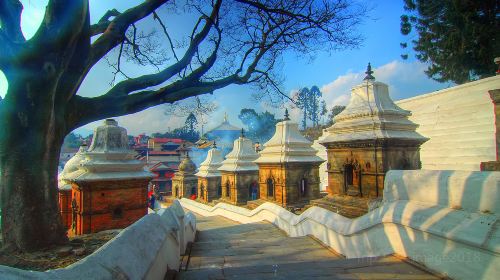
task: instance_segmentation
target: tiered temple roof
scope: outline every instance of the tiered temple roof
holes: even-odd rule
[[[223,158],[220,151],[215,147],[213,147],[213,148],[209,150],[206,159],[201,164],[199,170],[195,175],[199,177],[214,177],[221,176],[220,172],[218,169],[222,164]]]
[[[83,156],[85,158],[78,162],[78,169],[72,168],[72,172],[66,173],[63,171],[64,175],[63,178],[67,180],[74,181],[115,180],[153,177],[152,173],[148,172],[144,170],[144,163],[135,158],[135,152],[129,149],[126,129],[118,126],[117,122],[112,119],[107,119],[102,126],[97,127],[94,131],[94,136],[91,146],[86,152],[80,153],[79,157]]]
[[[410,140],[418,142],[425,142],[427,139],[415,131],[418,125],[407,119],[411,115],[410,111],[404,110],[397,106],[389,96],[388,85],[375,81],[373,77],[366,80],[361,84],[352,88],[350,102],[344,110],[334,118],[335,122],[332,126],[326,129],[324,136],[320,143],[350,142],[355,141],[383,139],[393,139]]]
[[[310,141],[300,134],[297,123],[293,122],[286,116],[285,120],[276,124],[276,128],[274,136],[269,141],[264,144],[264,148],[260,153],[260,157],[253,162],[258,163],[283,163],[288,162],[292,163],[309,162],[321,162],[325,161],[316,155],[316,150],[311,147],[312,142]]]
[[[255,151],[251,140],[244,137],[243,132],[240,137],[234,141],[233,150],[226,155],[226,159],[222,162],[222,166],[217,169],[223,171],[254,171],[258,170],[258,166],[254,162],[259,156]]]

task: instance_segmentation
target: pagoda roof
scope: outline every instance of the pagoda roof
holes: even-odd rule
[[[230,124],[227,120],[216,127],[209,131],[209,132],[220,131],[239,131],[242,129]]]
[[[177,144],[181,144],[183,140],[182,139],[172,138],[152,138],[151,140],[155,142],[156,143],[169,143],[169,142]]]
[[[175,170],[179,167],[177,165],[173,164],[168,164],[165,162],[158,162],[149,169],[152,171],[156,171],[171,170]]]
[[[179,152],[177,151],[150,151],[148,152],[149,156],[153,156],[170,155],[179,155]]]
[[[305,138],[299,131],[297,123],[289,120],[285,120],[276,124],[276,128],[275,133],[271,139],[264,144],[264,149],[259,153],[260,157],[253,162],[258,163],[299,163],[321,162],[325,161],[316,155],[316,150],[311,147],[312,142]]]
[[[226,115],[225,113],[223,122],[214,128],[209,131],[208,133],[216,131],[239,131],[242,129],[230,124],[227,118],[227,113]]]
[[[209,141],[202,143],[198,144],[197,148],[202,149],[208,148],[212,146],[213,146],[214,142],[215,141]]]

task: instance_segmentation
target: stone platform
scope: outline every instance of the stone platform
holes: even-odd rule
[[[331,211],[339,214],[345,217],[350,218],[356,218],[362,216],[368,212],[368,203],[371,199],[366,198],[347,196],[349,195],[338,195],[334,196],[327,196],[323,198],[311,201],[309,206],[317,206]]]
[[[192,248],[187,271],[182,271],[177,279],[343,279],[440,279],[435,276],[394,256],[356,259],[346,259],[342,256],[328,249],[310,237],[288,237],[285,233],[274,226],[266,222],[247,224],[240,224],[218,216],[208,217],[197,215],[198,238]]]

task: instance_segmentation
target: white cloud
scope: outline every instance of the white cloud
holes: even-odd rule
[[[417,61],[411,62],[393,61],[379,67],[373,69],[374,75],[378,81],[388,84],[391,97],[395,100],[406,98],[448,87],[451,84],[441,84],[428,78],[424,72],[426,65]],[[327,103],[328,107],[332,107],[335,105],[345,105],[349,102],[351,88],[360,83],[365,76],[365,72],[349,73],[338,77],[333,81],[321,87],[323,97]]]
[[[137,135],[141,133],[152,134],[150,133],[159,132],[163,133],[174,129],[184,125],[184,119],[175,117],[165,116],[163,106],[159,105],[137,113],[115,118],[120,126],[126,128],[129,135]],[[101,125],[102,121],[98,121],[86,125],[76,130],[82,133],[89,131],[93,131],[94,128]]]

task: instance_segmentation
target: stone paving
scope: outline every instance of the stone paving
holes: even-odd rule
[[[187,271],[182,271],[177,279],[309,279],[441,279],[393,256],[374,258],[352,259],[346,259],[325,247],[310,237],[290,237],[273,225],[265,222],[250,224],[240,224],[221,217],[204,217],[197,215],[198,237],[191,250],[191,255]]]

